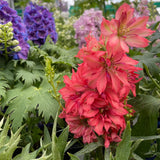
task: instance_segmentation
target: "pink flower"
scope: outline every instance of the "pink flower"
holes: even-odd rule
[[[84,62],[79,65],[77,72],[73,71],[71,79],[67,76],[64,76],[65,87],[60,90],[61,95],[65,102],[65,106],[59,118],[65,118],[65,120],[69,126],[71,134],[72,132],[75,138],[83,137],[83,143],[89,143],[97,141],[97,136],[100,136],[104,138],[104,145],[107,149],[111,142],[117,142],[121,141],[121,135],[126,126],[125,120],[125,116],[129,115],[133,115],[134,111],[131,106],[127,103],[127,97],[130,91],[132,91],[134,96],[136,95],[136,88],[135,84],[140,80],[137,72],[142,69],[137,67],[138,61],[134,60],[126,55],[124,51],[129,51],[128,45],[136,47],[144,47],[148,45],[148,40],[143,37],[150,35],[154,32],[146,28],[147,17],[134,18],[133,15],[134,10],[129,5],[125,4],[118,9],[116,14],[116,18],[110,21],[103,19],[101,27],[102,32],[99,40],[90,35],[86,39],[86,47],[81,48],[76,57],[80,58]]]
[[[134,11],[134,9],[129,6],[129,5],[125,3],[117,10],[115,18],[110,21],[103,19],[101,26],[101,37],[105,37],[109,48],[114,49],[114,51],[122,50],[125,52],[129,52],[129,48],[128,45],[134,47],[144,47],[148,46],[149,41],[143,37],[145,37],[150,35],[155,32],[151,30],[146,28],[146,24],[149,18],[148,16],[145,16],[137,18],[133,17]]]
[[[97,137],[92,128],[94,127],[89,126],[86,119],[81,117],[78,115],[74,115],[70,113],[71,114],[65,114],[63,111],[60,116],[60,118],[65,118],[66,121],[69,126],[69,128],[70,132],[74,134],[74,138],[78,138],[83,137],[83,143],[89,143],[97,141]]]
[[[60,118],[65,118],[66,121],[70,128],[70,132],[73,133],[75,138],[83,137],[83,143],[89,143],[93,142],[97,140],[97,135],[102,136],[107,133],[108,137],[112,137],[112,133],[109,132],[113,129],[119,134],[125,129],[125,122],[124,115],[128,114],[128,111],[124,107],[123,102],[120,101],[118,96],[116,92],[111,89],[107,89],[101,94],[98,93],[97,89],[92,89],[88,83],[87,79],[84,78],[83,65],[80,65],[77,72],[74,72],[70,80],[67,76],[64,76],[64,81],[66,86],[60,90],[62,96],[65,101],[65,107],[60,115]],[[115,141],[111,139],[110,140]]]
[[[123,91],[123,95],[128,95],[129,92],[131,89],[135,96],[135,87],[134,83],[137,83],[138,78],[135,73],[136,72],[142,69],[134,66],[139,63],[138,62],[138,61],[132,59],[122,52],[116,53],[117,52],[105,51],[98,51],[96,50],[101,48],[99,47],[105,48],[102,43],[97,44],[94,38],[92,40],[90,37],[90,42],[87,43],[87,46],[82,48],[79,52],[77,56],[78,57],[84,61],[81,65],[82,68],[86,68],[83,74],[86,79],[88,80],[88,84],[89,84],[91,88],[97,89],[99,93],[100,94],[105,91],[106,87],[111,88],[117,93],[121,93],[121,89],[124,88]],[[91,51],[90,49],[90,44],[95,44]],[[131,78],[132,76],[132,80],[131,82]],[[94,46],[95,48],[93,51]],[[134,76],[134,81],[133,79]]]

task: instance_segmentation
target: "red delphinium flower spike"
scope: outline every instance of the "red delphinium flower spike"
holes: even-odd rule
[[[76,57],[80,58],[84,62],[79,65],[77,72],[73,71],[71,79],[67,76],[64,76],[64,80],[65,86],[59,91],[65,101],[65,106],[59,118],[65,118],[66,121],[70,128],[70,132],[73,133],[75,138],[83,137],[83,143],[89,143],[97,141],[97,136],[100,136],[104,138],[104,145],[107,149],[111,142],[117,142],[121,141],[121,135],[126,125],[124,116],[133,116],[134,111],[131,106],[127,103],[127,96],[131,90],[136,97],[135,84],[140,80],[138,72],[141,68],[136,67],[138,61],[134,60],[126,55],[125,52],[129,52],[128,45],[135,47],[146,47],[149,41],[143,37],[151,35],[154,31],[146,28],[146,23],[149,17],[133,18],[133,10],[129,5],[125,4],[116,11],[116,18],[110,21],[103,19],[101,27],[102,32],[99,42],[95,38],[89,35],[86,39],[86,47],[81,48]]]

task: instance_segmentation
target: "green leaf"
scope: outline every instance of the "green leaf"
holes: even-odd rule
[[[50,143],[51,143],[51,139],[50,134],[46,126],[44,124],[44,138],[42,142],[43,147],[44,146]],[[51,146],[48,146],[47,149],[47,153],[50,154],[51,152]]]
[[[160,99],[157,98],[149,95],[142,95],[138,96],[129,101],[129,103],[133,106],[137,113],[139,113],[138,120],[136,124],[132,127],[132,136],[149,136],[156,135],[157,127],[158,120],[157,120],[159,115],[158,113],[160,106]],[[151,143],[150,141],[145,141],[140,144],[136,151],[137,154],[143,158],[142,155],[144,155],[144,153],[148,152],[150,147]]]
[[[44,81],[40,86],[39,88],[34,87],[32,94],[33,96],[29,98],[31,102],[31,103],[33,106],[37,106],[37,107],[39,111],[39,116],[41,113],[44,118],[46,123],[47,123],[50,117],[56,118],[55,117],[59,107],[59,104],[55,98],[50,95],[52,94],[50,94],[48,89],[47,88],[49,83],[46,81]]]
[[[52,131],[52,159],[55,160],[62,160],[61,157],[60,151],[58,149],[57,142],[56,129],[58,116],[58,112],[57,112],[54,122],[53,128]]]
[[[144,139],[137,139],[135,142],[135,144],[134,142],[131,148],[131,154],[135,151],[143,140]],[[132,140],[132,137],[131,138]]]
[[[158,28],[160,21],[159,21],[155,23],[150,26],[151,30],[156,30]]]
[[[50,84],[49,84],[45,78],[44,78],[42,83],[39,87],[39,88],[31,86],[27,88],[23,88],[23,85],[21,85],[17,86],[17,88],[7,91],[5,102],[4,101],[3,106],[7,105],[9,106],[7,110],[6,114],[11,114],[11,120],[13,120],[12,126],[14,131],[15,130],[22,124],[23,120],[23,118],[26,119],[28,118],[28,112],[31,112],[37,108],[39,112],[38,113],[44,117],[46,124],[51,116],[52,117],[55,118],[55,116],[59,107],[59,105],[57,101],[54,97],[53,98],[49,92],[49,91],[51,88]]]
[[[89,153],[93,151],[99,147],[104,145],[103,144],[101,140],[97,141],[99,142],[95,142],[85,145],[84,148],[74,154],[75,156],[79,156],[83,155],[87,153]]]
[[[116,150],[116,154],[115,159],[118,160],[128,160],[130,154],[131,146],[131,130],[129,121],[128,120],[127,125],[122,137],[122,140],[119,144]]]
[[[36,152],[38,151],[36,151],[29,153],[30,145],[31,144],[27,144],[25,147],[25,148],[22,149],[22,152],[15,157],[14,158],[13,160],[30,160],[34,158],[36,158],[36,154],[38,154]]]
[[[64,152],[65,152],[78,141],[78,139],[74,139],[69,141],[68,142],[67,144]]]
[[[60,135],[57,140],[57,144],[56,144],[61,155],[61,159],[63,160],[64,155],[64,151],[66,147],[67,143],[68,136],[69,132],[69,126],[67,126],[62,132]]]
[[[160,139],[160,135],[155,135],[153,136],[133,136],[130,138],[134,141],[141,140],[142,141],[151,140]]]
[[[144,68],[143,67],[143,63],[148,67],[150,71],[153,75],[153,76],[158,77],[159,77],[160,70],[160,66],[159,68],[156,63],[158,63],[160,60],[160,58],[155,56],[156,54],[148,52],[144,52],[143,55],[139,55],[132,57],[135,59],[139,61],[139,62],[137,66],[138,67]],[[144,76],[144,72],[143,74],[142,71],[141,72],[142,75],[140,76]]]
[[[10,128],[9,122],[9,118],[7,118],[7,120],[1,133],[0,134],[0,160],[11,160],[13,155],[13,154],[17,148],[17,146],[20,140],[20,133],[24,126],[22,126],[17,130],[15,134],[12,133],[12,131],[11,131],[11,135],[12,136],[8,137],[9,126]]]
[[[66,153],[70,156],[71,160],[80,160],[78,157],[70,153]]]
[[[143,159],[138,155],[134,153],[132,155],[135,160],[145,160]]]
[[[6,100],[5,104],[9,106],[8,107],[6,113],[6,114],[10,114],[10,119],[13,120],[12,125],[12,127],[14,131],[17,130],[18,127],[20,127],[23,121],[23,117],[24,118],[26,119],[28,116],[28,112],[33,110],[35,106],[31,105],[30,106],[30,102],[29,97],[32,95],[34,87],[30,87],[25,89],[17,88],[13,89],[8,91],[6,95]]]
[[[133,126],[132,131],[132,136],[149,136],[154,135],[156,134],[157,126],[158,111],[160,107],[160,99],[149,95],[141,95],[139,96],[138,96],[129,101],[130,104],[134,106],[134,109],[138,112],[136,113],[140,113],[137,123]]]
[[[17,71],[16,76],[16,80],[22,79],[22,82],[24,82],[25,86],[29,86],[36,82],[36,81],[40,81],[42,76],[39,71],[33,70],[34,71],[30,71],[25,69],[21,69]]]
[[[36,63],[33,61],[21,59],[21,61],[20,59],[21,64],[26,64],[27,67],[33,69],[31,68],[35,67]]]
[[[5,80],[0,80],[0,96],[5,97],[7,89],[9,89],[11,87],[7,84],[9,83]]]

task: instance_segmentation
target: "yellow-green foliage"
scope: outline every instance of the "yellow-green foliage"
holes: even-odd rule
[[[11,160],[12,158],[12,156],[17,147],[18,144],[20,140],[20,133],[23,127],[24,126],[22,126],[18,129],[14,135],[12,132],[11,130],[11,135],[9,138],[8,133],[8,132],[10,128],[9,122],[9,118],[7,118],[7,120],[4,125],[3,130],[2,127],[4,119],[3,118],[0,122],[0,160]]]

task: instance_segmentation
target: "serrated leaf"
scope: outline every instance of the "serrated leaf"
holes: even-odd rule
[[[41,115],[41,113],[44,118],[46,123],[47,123],[50,117],[56,118],[55,117],[59,107],[59,104],[55,98],[51,96],[51,94],[44,88],[42,87],[44,86],[40,86],[39,88],[34,87],[32,94],[33,96],[29,98],[30,102],[33,106],[37,106],[37,108],[39,111],[39,115]]]
[[[41,157],[34,159],[30,159],[33,160],[52,160],[51,157],[51,155],[46,155],[46,152],[44,152]]]
[[[56,99],[53,97],[51,95],[48,91],[51,87],[49,83],[48,83],[46,79],[45,78],[39,88],[31,86],[27,88],[23,88],[23,85],[16,86],[18,87],[7,91],[5,102],[4,101],[3,106],[8,105],[8,108],[6,114],[12,113],[11,114],[11,120],[13,120],[12,126],[15,131],[22,123],[24,117],[25,120],[28,116],[28,112],[31,111],[32,111],[37,108],[39,112],[39,116],[41,113],[47,123],[51,115],[54,118],[56,114],[59,107],[59,105]]]
[[[34,61],[27,60],[23,60],[22,58],[21,63],[21,64],[25,63],[27,67],[32,69],[36,64]]]
[[[7,81],[5,80],[0,80],[0,96],[4,97],[8,88],[10,88],[10,86],[9,86]]]
[[[80,160],[78,157],[70,153],[66,153],[70,156],[71,160]]]
[[[122,137],[122,141],[120,142],[116,150],[116,154],[115,159],[118,160],[128,160],[130,154],[131,146],[131,142],[132,144],[131,139],[131,132],[130,123],[128,122],[125,130]]]
[[[1,71],[0,70],[0,75],[1,79],[5,79],[9,81],[13,81],[14,79],[13,71],[12,73],[9,68],[8,69],[6,65],[6,68]]]
[[[7,118],[7,121],[6,121],[3,129],[1,133],[0,134],[0,160],[11,160],[14,152],[17,148],[17,146],[20,140],[20,133],[24,126],[22,126],[17,130],[15,134],[14,135],[11,130],[11,136],[12,137],[8,137],[8,133],[10,125],[9,124],[9,118]]]
[[[10,105],[9,106],[7,109],[6,114],[12,113],[10,115],[10,119],[13,120],[12,125],[14,131],[17,130],[18,127],[21,126],[22,122],[23,122],[23,118],[25,118],[25,120],[28,116],[28,112],[33,110],[36,106],[32,105],[31,106],[31,101],[29,99],[32,95],[34,89],[35,88],[31,86],[31,87],[25,89],[17,88],[8,91],[6,97],[7,95],[7,100],[6,104]]]
[[[31,144],[27,144],[25,147],[25,148],[22,149],[22,152],[12,159],[15,160],[30,160],[34,158],[36,158],[36,152],[38,151],[36,151],[29,153],[30,145]]]
[[[21,69],[17,71],[16,76],[16,80],[22,79],[22,82],[24,82],[25,86],[29,86],[36,82],[36,81],[40,81],[41,79],[41,75],[40,77],[41,73],[40,75],[39,71],[33,70],[32,72],[28,70],[22,69]]]

